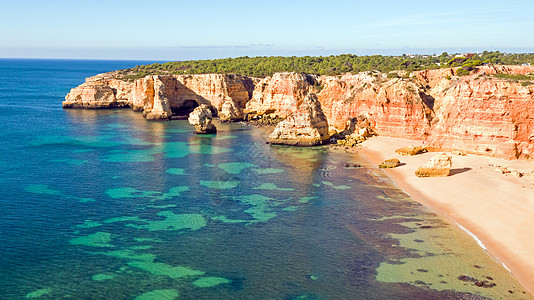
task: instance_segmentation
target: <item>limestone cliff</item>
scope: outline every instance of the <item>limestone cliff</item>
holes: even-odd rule
[[[318,80],[324,87],[318,95],[331,129],[338,132],[346,128],[348,119],[362,116],[369,120],[374,131],[380,135],[412,138],[426,140],[434,148],[446,150],[461,150],[465,152],[509,158],[534,157],[534,85],[524,84],[512,79],[502,79],[487,75],[496,74],[523,75],[534,72],[534,66],[483,66],[474,71],[469,76],[455,77],[456,69],[444,69],[420,71],[404,78],[387,78],[385,74],[369,72],[339,77],[331,76],[321,76]]]
[[[246,105],[245,112],[250,113],[262,114],[268,112],[275,112],[278,117],[284,118],[294,112],[308,94],[313,91],[313,85],[316,80],[316,76],[307,74],[297,73],[277,73],[272,76],[263,79],[257,83],[250,100]]]
[[[254,88],[253,80],[245,76],[218,74],[186,75],[149,75],[134,81],[123,80],[115,73],[111,72],[87,78],[85,83],[71,90],[63,103],[63,108],[99,108],[130,107],[136,111],[143,111],[143,115],[152,120],[168,120],[173,114],[186,116],[196,107],[202,104],[213,106],[219,111],[225,101],[232,101],[238,109],[242,110],[250,98]]]
[[[107,108],[124,107],[129,106],[130,96],[133,86],[129,83],[125,81],[117,79],[111,74],[106,73],[92,77],[86,78],[86,82],[75,88],[71,89],[70,93],[65,98],[63,105],[64,108]]]
[[[151,81],[153,82],[153,96],[152,101],[146,102],[144,108],[143,113],[144,117],[148,120],[163,120],[170,119],[172,115],[172,111],[170,105],[169,100],[167,97],[167,90],[165,82],[170,83],[174,82],[167,77],[162,78],[156,75],[151,77]]]
[[[394,76],[377,72],[365,72],[353,75],[335,76],[320,76],[297,73],[278,73],[262,79],[222,74],[149,76],[133,81],[122,80],[116,73],[108,73],[88,78],[85,83],[71,90],[63,103],[64,107],[98,108],[130,106],[135,110],[143,110],[145,115],[155,119],[168,119],[172,113],[186,115],[199,105],[205,104],[211,107],[214,113],[222,114],[222,120],[240,120],[242,110],[247,114],[262,114],[278,120],[282,120],[295,113],[309,94],[316,93],[320,107],[325,116],[331,132],[342,132],[354,118],[367,120],[375,134],[426,140],[431,147],[447,150],[461,150],[466,152],[510,158],[521,157],[534,157],[534,85],[511,78],[494,77],[494,74],[524,75],[534,73],[534,66],[481,66],[466,76],[455,76],[457,70],[450,68],[420,71],[411,73],[401,72]]]
[[[227,99],[222,105],[220,110],[219,115],[221,122],[226,122],[239,121],[243,119],[243,110],[237,105],[233,99]]]

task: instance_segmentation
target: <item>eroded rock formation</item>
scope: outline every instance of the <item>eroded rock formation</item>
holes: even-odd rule
[[[215,126],[212,123],[212,113],[210,107],[204,104],[200,106],[195,108],[189,115],[188,120],[191,125],[194,125],[196,130],[195,133],[200,134],[207,134],[214,133],[217,131]]]
[[[143,114],[147,120],[169,120],[172,116],[172,112],[169,103],[168,99],[165,92],[165,83],[161,80],[160,76],[155,75],[152,79],[153,83],[154,95],[153,100],[146,103],[144,107]]]
[[[401,164],[400,160],[396,158],[390,158],[392,159],[387,159],[380,164],[379,163],[379,168],[394,168],[400,166]]]
[[[243,110],[232,100],[234,99],[227,99],[222,105],[219,113],[220,121],[222,122],[226,122],[239,121],[243,119]]]
[[[295,111],[284,120],[277,125],[274,130],[269,136],[271,144],[282,144],[304,146],[310,146],[322,144],[329,140],[328,127],[328,123],[325,116],[322,111],[320,103],[315,94],[308,94],[296,111]]]
[[[314,83],[316,83],[316,76],[307,74],[297,73],[277,73],[269,77],[263,79],[257,83],[250,100],[246,105],[245,109],[246,113],[260,115],[274,113],[277,117],[285,118],[294,112],[304,100],[304,99],[310,92],[314,92]]]
[[[173,115],[187,116],[196,107],[202,104],[206,104],[215,107],[219,112],[222,108],[223,103],[229,101],[233,102],[237,112],[242,110],[251,97],[254,87],[253,79],[243,76],[219,74],[185,75],[149,75],[133,81],[122,79],[115,72],[111,72],[87,78],[85,83],[71,90],[63,103],[63,108],[101,108],[130,107],[136,111],[143,111],[143,115],[152,120],[167,120]]]
[[[156,119],[168,119],[169,115],[188,115],[197,105],[206,104],[214,107],[223,120],[239,120],[243,110],[247,119],[255,118],[264,123],[275,124],[285,119],[299,108],[308,94],[315,93],[330,127],[330,133],[344,133],[350,126],[349,120],[363,117],[369,124],[369,128],[378,135],[401,137],[423,140],[430,149],[457,150],[467,152],[509,158],[534,158],[534,84],[496,77],[491,74],[534,74],[534,66],[480,66],[468,76],[457,77],[455,69],[442,69],[413,72],[398,72],[399,76],[391,76],[377,72],[365,72],[353,75],[335,76],[319,76],[296,73],[279,73],[262,79],[233,75],[212,74],[198,75],[168,75],[155,77],[150,75],[134,81],[121,80],[118,74],[108,73],[88,78],[85,83],[71,90],[63,103],[64,107],[99,108],[128,106]]]

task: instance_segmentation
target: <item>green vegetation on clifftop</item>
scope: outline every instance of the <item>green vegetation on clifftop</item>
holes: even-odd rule
[[[440,55],[417,55],[385,56],[380,55],[362,56],[347,54],[323,57],[312,57],[308,56],[300,57],[246,57],[209,60],[184,61],[152,64],[119,71],[126,79],[135,79],[143,77],[149,74],[203,74],[212,73],[235,74],[259,77],[269,76],[278,72],[299,72],[323,75],[340,75],[348,72],[353,73],[376,70],[383,72],[399,70],[415,71],[425,69],[434,69],[448,67],[462,67],[467,70],[476,66],[488,63],[495,64],[518,65],[525,63],[534,64],[534,54],[513,54],[485,51],[480,54],[470,54],[465,57],[461,56],[451,55],[445,52]]]

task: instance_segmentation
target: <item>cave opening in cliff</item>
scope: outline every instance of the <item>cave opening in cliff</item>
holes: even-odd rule
[[[187,118],[192,111],[197,107],[200,105],[194,100],[185,100],[180,106],[176,107],[171,107],[172,113],[173,113],[173,117],[175,117],[179,119]]]

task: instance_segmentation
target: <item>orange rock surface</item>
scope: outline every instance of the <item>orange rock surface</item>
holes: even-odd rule
[[[226,100],[232,100],[239,108],[243,108],[250,98],[254,87],[253,80],[245,76],[218,74],[186,75],[149,75],[134,81],[116,79],[114,73],[112,72],[87,78],[85,83],[71,90],[63,103],[64,108],[104,108],[129,106],[138,111],[143,111],[145,116],[153,116],[153,119],[168,119],[166,114],[170,114],[181,109],[190,110],[199,105],[206,104],[220,110]],[[163,98],[168,104],[168,108],[161,104]],[[158,114],[151,113],[155,107]]]
[[[246,112],[252,112],[261,114],[270,111],[276,112],[278,116],[284,118],[294,112],[304,100],[309,93],[314,91],[313,86],[316,76],[307,74],[297,73],[276,73],[269,77],[264,78],[256,84],[251,99],[246,105]]]
[[[452,68],[418,71],[413,73],[399,72],[400,78],[377,72],[365,72],[354,75],[334,76],[320,76],[297,73],[278,73],[262,79],[243,76],[218,74],[186,75],[149,76],[133,81],[120,80],[115,73],[107,73],[88,78],[85,83],[71,90],[63,103],[64,107],[98,108],[131,106],[134,110],[144,110],[146,115],[156,107],[160,110],[153,117],[165,119],[168,115],[190,110],[199,105],[204,104],[211,106],[214,112],[221,111],[224,103],[233,103],[236,111],[275,114],[283,119],[295,112],[308,94],[316,93],[331,130],[339,132],[345,129],[350,119],[363,116],[369,121],[373,130],[380,135],[422,140],[437,149],[452,150],[508,158],[534,158],[534,86],[511,79],[491,76],[495,74],[526,75],[534,72],[534,66],[480,66],[469,75],[461,77],[455,76],[457,70]]]

